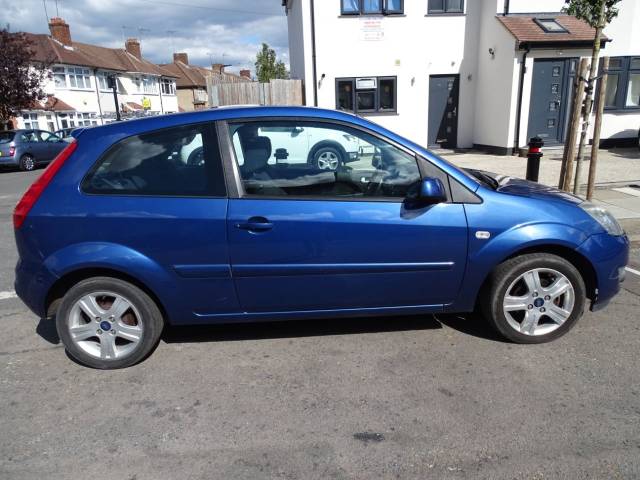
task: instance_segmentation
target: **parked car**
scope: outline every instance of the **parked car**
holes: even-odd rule
[[[19,255],[14,290],[33,312],[43,318],[55,316],[57,331],[71,357],[95,368],[121,368],[140,361],[153,350],[166,323],[176,325],[338,317],[480,311],[503,337],[517,343],[543,343],[560,337],[574,326],[588,304],[592,310],[603,309],[620,289],[630,246],[622,228],[609,212],[578,197],[539,184],[480,171],[458,169],[426,149],[364,119],[343,112],[297,107],[232,107],[136,120],[83,130],[27,192],[14,211],[15,234]],[[362,151],[354,161],[333,172],[318,165],[273,162],[274,155],[301,151],[296,139],[282,131],[313,132],[312,138],[354,137]],[[194,144],[202,149],[202,162],[183,161]],[[305,159],[304,150],[294,157]]]
[[[269,138],[273,145],[286,145],[286,148],[274,149],[268,163],[273,164],[277,163],[286,164],[308,165],[321,170],[336,171],[342,165],[358,159],[359,154],[364,153],[365,147],[358,138],[340,131],[330,131],[313,128],[305,128],[297,125],[287,126],[255,126],[248,125],[243,136],[264,136]],[[239,164],[243,165],[242,150],[240,146],[241,135],[234,135],[233,140],[239,159]]]
[[[48,163],[56,157],[68,144],[59,137],[51,132],[39,130],[13,130],[9,131],[0,132],[0,166],[11,166],[18,167],[22,170],[29,171],[34,169],[39,165]]]

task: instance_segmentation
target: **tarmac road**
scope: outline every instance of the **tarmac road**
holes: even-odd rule
[[[10,213],[19,195],[38,173],[0,173],[0,479],[253,479],[258,478],[313,479],[433,478],[438,479],[543,479],[558,478],[629,479],[640,478],[640,276],[629,273],[625,288],[606,311],[586,315],[570,334],[550,345],[520,346],[501,342],[477,318],[421,317],[296,322],[168,330],[155,353],[140,365],[121,371],[96,371],[79,366],[66,356],[50,323],[37,318],[10,295],[16,258]],[[640,271],[640,254],[634,251],[632,267]]]

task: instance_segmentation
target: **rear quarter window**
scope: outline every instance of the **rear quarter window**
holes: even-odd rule
[[[11,132],[0,132],[0,144],[8,143],[12,141],[14,139],[15,133]]]
[[[113,145],[94,166],[82,182],[82,191],[93,194],[164,196],[202,196],[225,197],[226,193],[217,139],[212,125],[203,124],[171,128],[129,137]]]

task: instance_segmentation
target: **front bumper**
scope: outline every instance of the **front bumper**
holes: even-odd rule
[[[596,311],[603,309],[618,292],[625,277],[624,267],[627,265],[629,256],[629,241],[626,235],[622,236],[614,236],[604,233],[591,236],[576,250],[589,259],[595,269],[596,277],[596,294],[592,301],[591,310]]]

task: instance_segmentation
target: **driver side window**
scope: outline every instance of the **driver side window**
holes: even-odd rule
[[[416,159],[413,155],[371,134],[342,125],[316,121],[297,121],[263,120],[230,124],[230,133],[245,193],[250,195],[287,197],[327,197],[340,199],[405,198],[409,192],[418,187],[421,178]]]

